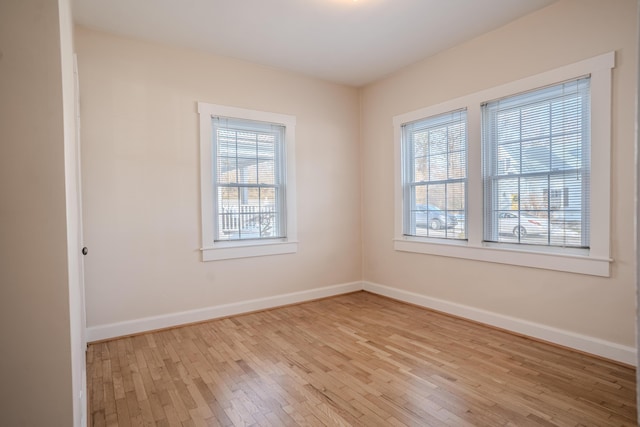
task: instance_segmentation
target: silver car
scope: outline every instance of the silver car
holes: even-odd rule
[[[428,227],[433,230],[447,229],[454,228],[458,222],[457,218],[453,215],[449,214],[435,206],[430,204],[426,205],[418,204],[415,209],[415,220],[417,226]]]
[[[510,211],[508,212],[502,212],[498,214],[499,228],[499,232],[502,234],[512,234],[517,237],[522,238],[528,235],[536,235],[549,233],[549,222],[545,219],[536,217],[522,212],[514,211]]]

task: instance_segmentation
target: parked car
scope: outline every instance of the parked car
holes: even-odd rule
[[[498,215],[499,227],[499,232],[502,234],[512,234],[517,237],[523,238],[527,235],[532,235],[547,234],[549,231],[549,225],[546,219],[536,217],[522,212],[514,211],[502,212]]]
[[[416,205],[415,210],[416,208],[415,216],[416,226],[428,227],[433,230],[438,230],[448,228],[454,228],[458,223],[457,218],[453,215],[447,215],[443,210],[433,205],[429,204],[427,205]]]

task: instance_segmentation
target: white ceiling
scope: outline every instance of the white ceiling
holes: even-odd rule
[[[524,15],[551,4],[557,0],[73,0],[74,21],[84,26],[117,34],[192,48],[297,72],[340,83],[357,86],[364,85],[426,57],[501,26]]]

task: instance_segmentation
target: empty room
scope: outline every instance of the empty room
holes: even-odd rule
[[[638,2],[632,0],[88,0],[11,0],[0,3],[0,170],[2,174],[0,300],[2,323],[0,425],[15,426],[441,426],[636,426],[637,422],[637,242]]]

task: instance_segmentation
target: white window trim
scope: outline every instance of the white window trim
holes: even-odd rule
[[[395,250],[554,270],[606,277],[610,276],[610,210],[611,115],[612,71],[615,65],[615,51],[506,84],[394,117],[395,204],[394,246]],[[591,74],[591,186],[590,249],[576,250],[554,247],[514,246],[483,242],[483,191],[481,129],[481,103],[580,77]],[[423,118],[459,109],[467,108],[468,163],[467,212],[467,241],[456,241],[403,235],[402,146],[402,125]]]
[[[293,253],[297,252],[297,232],[295,170],[295,132],[296,120],[295,116],[206,103],[198,101],[198,111],[200,118],[200,165],[201,187],[202,255],[202,261],[210,261]],[[214,202],[212,151],[213,136],[211,119],[216,116],[229,117],[241,119],[273,123],[285,126],[286,200],[286,223],[287,237],[278,239],[219,241],[214,241]]]

